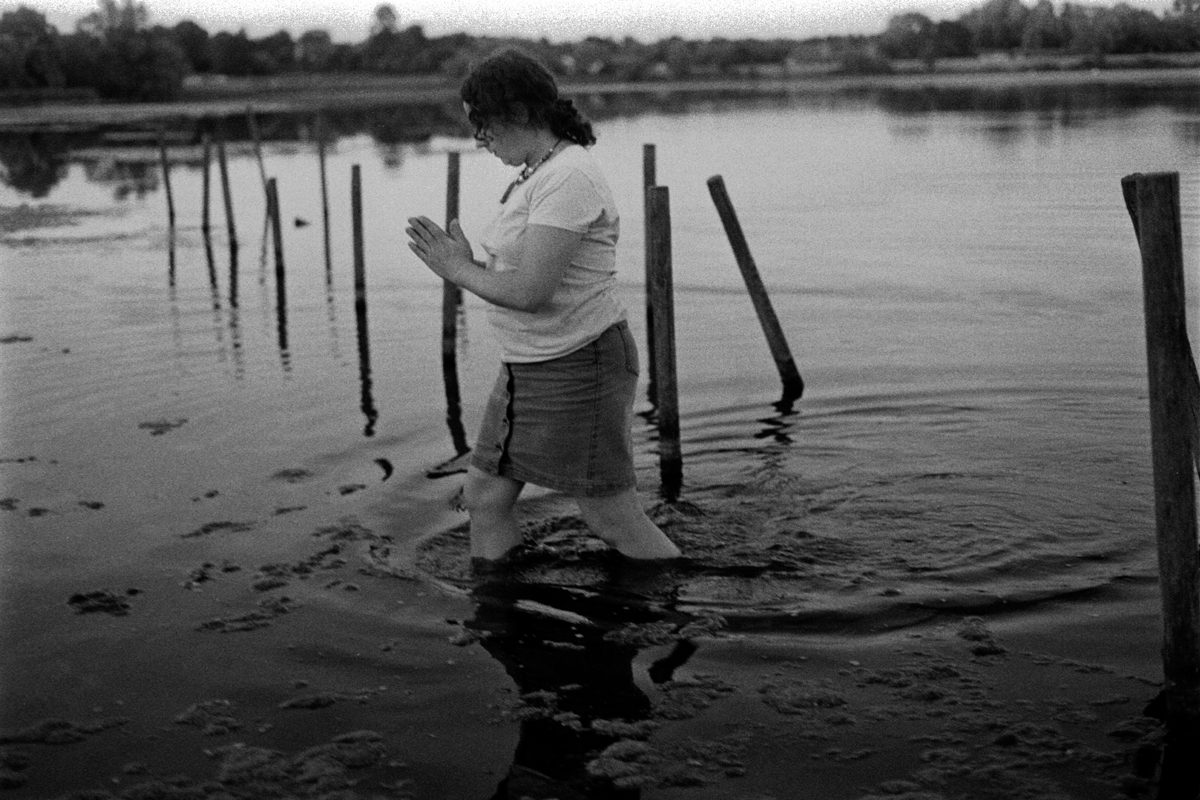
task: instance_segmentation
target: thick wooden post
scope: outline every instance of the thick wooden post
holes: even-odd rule
[[[656,152],[656,145],[648,143],[643,145],[643,204],[644,226],[644,260],[646,295],[646,334],[648,350],[648,384],[647,391],[649,399],[652,404],[656,403],[657,387],[657,369],[654,345],[654,324],[650,293],[652,255],[651,250],[652,231],[651,233],[650,190],[657,185]]]
[[[776,363],[783,386],[783,395],[777,405],[781,408],[790,408],[791,404],[803,394],[804,384],[791,353],[782,329],[760,276],[721,176],[717,175],[708,179],[707,184],[721,219],[769,346],[770,351]]]
[[[352,166],[351,191],[354,281],[356,330],[360,372],[360,407],[366,419],[364,435],[369,437],[374,435],[375,427],[379,415],[374,403],[372,386],[373,385],[369,346],[369,330],[367,312],[361,170],[360,165],[356,164]]]
[[[283,247],[280,202],[279,202],[276,179],[272,178],[267,181],[266,192],[268,218],[271,226],[275,263],[277,311],[277,322],[280,351],[285,370],[290,369],[290,358],[287,329],[286,283]]]
[[[682,460],[679,422],[674,319],[671,227],[669,191],[668,187],[654,187],[648,192],[651,227],[651,272],[649,286],[654,324],[654,356],[657,366],[657,386],[656,401],[659,436],[660,469],[663,497],[669,504],[679,500],[682,481]]]
[[[1138,240],[1142,263],[1157,544],[1163,610],[1165,698],[1170,720],[1194,723],[1200,720],[1200,554],[1197,548],[1197,513],[1194,483],[1198,428],[1196,418],[1200,397],[1195,366],[1187,336],[1178,173],[1134,174],[1122,179],[1122,188]]]
[[[443,374],[447,405],[447,422],[456,454],[462,455],[470,450],[462,420],[461,395],[457,367],[458,316],[462,301],[462,290],[456,285],[448,281],[443,281],[442,306],[442,354]],[[448,156],[446,203],[446,227],[448,231],[451,222],[459,218],[460,192],[460,153],[451,151]]]

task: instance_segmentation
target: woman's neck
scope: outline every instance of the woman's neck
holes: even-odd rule
[[[562,139],[547,129],[539,129],[534,135],[531,146],[524,160],[526,167],[531,166],[546,158],[549,153],[557,146]]]

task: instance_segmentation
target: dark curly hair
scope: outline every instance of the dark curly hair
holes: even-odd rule
[[[548,69],[535,59],[519,50],[506,49],[492,55],[476,65],[461,85],[460,96],[469,108],[468,118],[475,128],[475,136],[480,139],[487,124],[493,121],[520,122],[548,129],[558,137],[586,147],[597,142],[591,124],[576,108],[571,100],[559,96],[557,84]]]

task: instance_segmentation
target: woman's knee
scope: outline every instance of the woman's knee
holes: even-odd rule
[[[577,498],[577,503],[585,522],[597,533],[620,532],[627,531],[640,522],[644,514],[636,498],[636,494],[632,491],[601,497]]]

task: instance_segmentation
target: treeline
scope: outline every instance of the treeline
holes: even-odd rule
[[[498,39],[460,34],[430,38],[419,24],[403,26],[394,6],[386,2],[376,8],[363,42],[336,44],[326,30],[308,30],[296,37],[284,30],[262,38],[250,38],[244,31],[211,33],[190,20],[172,26],[150,25],[146,5],[136,0],[99,0],[97,10],[77,22],[75,32],[61,33],[39,12],[25,5],[0,15],[0,97],[43,96],[49,92],[92,94],[106,99],[167,100],[179,97],[188,76],[269,76],[293,73],[370,73],[459,77],[472,60],[502,44],[517,44],[539,56],[565,77],[629,81],[796,73],[818,66],[849,72],[887,72],[895,59],[919,59],[931,66],[941,58],[968,58],[990,52],[1083,54],[1101,61],[1105,55],[1200,51],[1200,0],[1175,0],[1172,10],[1161,16],[1120,3],[1111,8],[1067,3],[1059,10],[1048,0],[1030,6],[1019,0],[990,0],[953,21],[935,21],[917,12],[896,15],[879,35],[794,39],[687,40],[675,37],[652,43],[596,37],[568,43]]]

